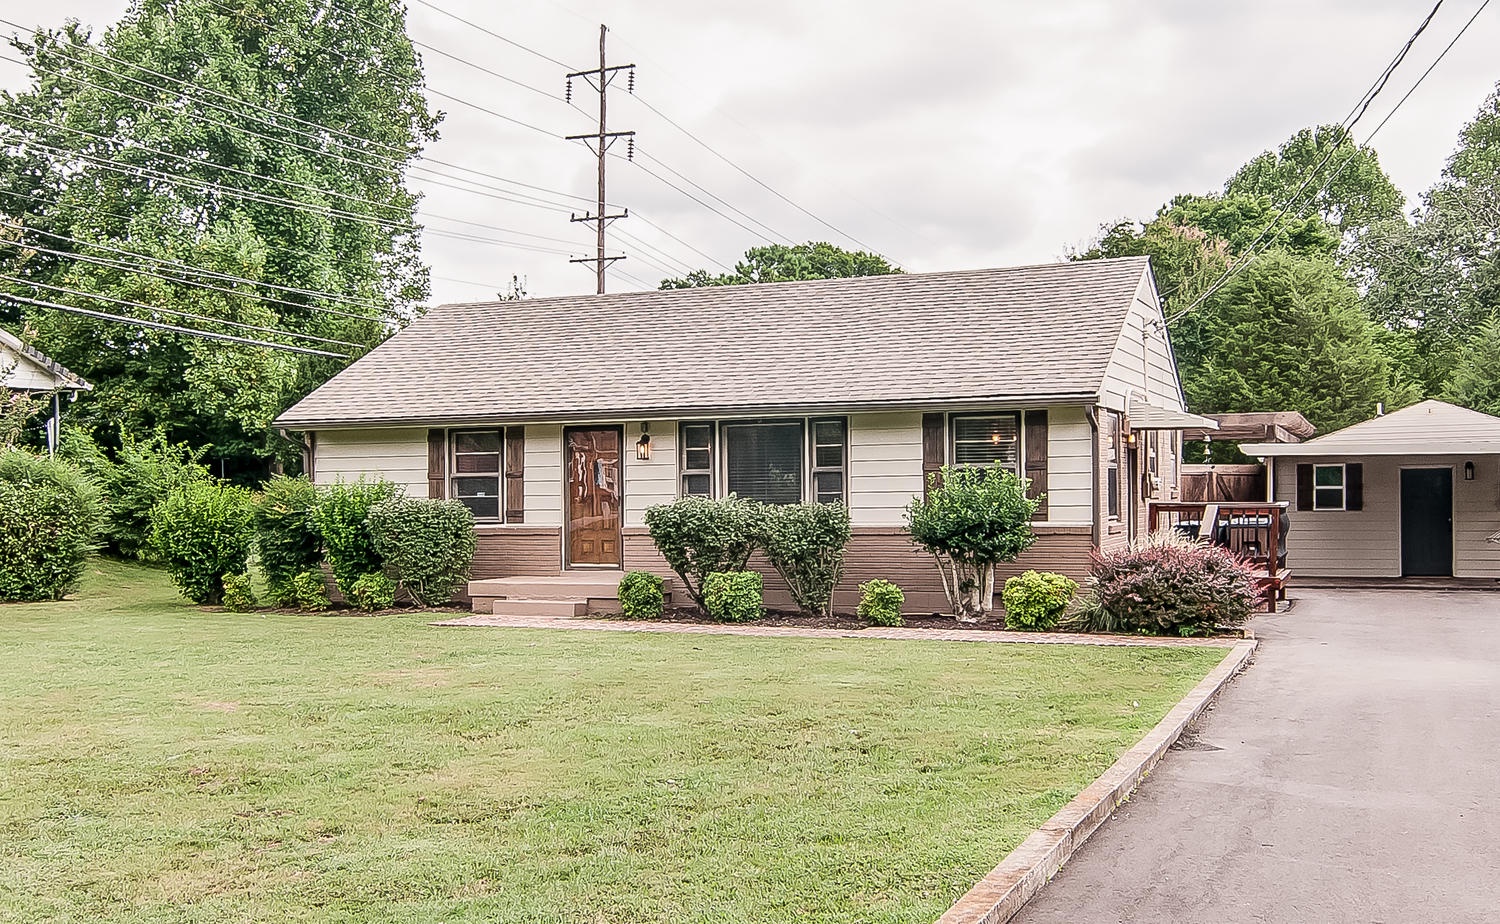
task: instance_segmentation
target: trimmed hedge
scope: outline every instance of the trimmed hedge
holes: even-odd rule
[[[312,512],[319,500],[318,490],[307,478],[293,478],[277,475],[267,482],[261,494],[256,498],[253,518],[260,565],[266,576],[269,598],[277,605],[285,606],[297,604],[297,592],[292,585],[297,575],[322,566],[322,540],[313,523]]]
[[[760,509],[759,547],[765,551],[770,563],[790,589],[793,600],[804,613],[815,616],[827,616],[831,610],[833,592],[842,578],[845,552],[851,535],[849,509],[841,503],[814,504],[766,505]]]
[[[59,599],[76,587],[103,523],[103,509],[98,489],[89,478],[72,465],[17,449],[0,449],[0,601],[38,601]]]
[[[367,523],[373,549],[386,566],[393,571],[399,586],[419,605],[436,606],[448,603],[468,577],[476,549],[474,518],[470,510],[458,500],[417,499],[397,496],[377,503],[369,508]]]
[[[383,560],[377,551],[368,526],[369,511],[374,505],[397,496],[400,490],[396,484],[386,481],[367,481],[362,479],[351,483],[336,483],[320,489],[318,502],[312,511],[312,522],[322,538],[328,562],[340,590],[346,597],[350,597],[353,586],[362,576],[383,571]]]
[[[691,599],[706,612],[706,586],[709,575],[716,572],[737,572],[743,570],[749,557],[759,542],[760,504],[732,496],[722,499],[687,497],[668,504],[649,507],[644,514],[650,536],[668,564],[681,580]]]
[[[253,541],[253,498],[248,490],[217,481],[195,481],[177,486],[152,512],[152,547],[156,556],[166,564],[172,579],[186,597],[201,605],[216,605],[224,602],[226,576],[244,574]]]
[[[904,593],[895,583],[882,579],[875,579],[860,585],[861,596],[857,611],[859,616],[869,621],[872,625],[886,627],[898,627],[902,625],[902,607],[904,603]]]
[[[758,572],[739,571],[735,572],[715,572],[708,575],[705,581],[705,610],[709,616],[719,622],[736,623],[752,621],[761,618],[762,612],[763,578]]]
[[[1055,629],[1078,589],[1077,583],[1063,575],[1029,570],[1006,580],[1001,598],[1005,609],[1005,624],[1008,629],[1024,631],[1048,631]]]
[[[660,577],[652,573],[641,571],[634,571],[625,575],[618,584],[617,595],[623,615],[628,619],[645,620],[659,619],[663,613],[665,604],[664,583]]]

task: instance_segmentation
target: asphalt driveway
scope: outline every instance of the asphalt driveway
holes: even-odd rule
[[[1306,590],[1289,613],[1259,618],[1253,627],[1263,641],[1253,666],[1222,694],[1217,704],[1016,920],[1028,924],[1153,922],[1491,922],[1500,919],[1500,593]]]

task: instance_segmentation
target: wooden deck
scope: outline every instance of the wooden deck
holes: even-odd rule
[[[1203,539],[1229,549],[1256,569],[1256,585],[1264,612],[1275,612],[1279,601],[1284,600],[1292,572],[1286,567],[1285,534],[1288,524],[1285,514],[1287,502],[1267,503],[1221,502],[1214,503],[1160,502],[1149,506],[1149,527],[1152,532],[1162,529],[1173,529],[1186,536]]]

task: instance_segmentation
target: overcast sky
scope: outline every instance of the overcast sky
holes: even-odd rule
[[[674,170],[785,238],[869,246],[914,272],[1056,261],[1113,218],[1146,218],[1173,193],[1215,191],[1241,163],[1304,126],[1341,119],[1428,11],[1430,0],[1289,0],[1228,4],[1186,0],[1069,2],[930,2],[767,0],[734,4],[681,0],[485,2],[478,0],[430,0],[433,4],[582,70],[597,65],[598,24],[610,26],[610,64],[637,64],[635,101],[620,86],[610,97],[610,129],[636,131],[640,163],[751,228],[756,226],[668,172]],[[1438,175],[1461,129],[1500,78],[1500,11],[1488,10],[1372,143],[1411,207]],[[714,266],[690,247],[727,266],[770,233],[746,231],[624,161],[610,162],[610,199],[633,213],[615,227],[650,246],[612,235],[610,252],[628,255],[611,276],[610,291],[653,286],[670,270]],[[434,96],[432,106],[447,113],[430,157],[578,197],[594,195],[595,161],[583,147]],[[558,255],[430,234],[425,240],[435,302],[485,299],[521,275],[533,297],[592,292],[592,272]],[[593,253],[590,232],[561,213],[419,182],[429,229],[534,243],[584,256]],[[430,88],[563,135],[591,131],[595,95],[575,81],[574,108],[422,48]],[[564,69],[412,1],[408,25],[415,40],[553,93],[562,92]],[[1362,138],[1416,80],[1482,1],[1449,0],[1356,133]],[[68,15],[103,30],[125,10],[122,0],[0,0],[6,19],[55,25]],[[786,204],[641,104],[648,103],[812,215]],[[23,69],[0,61],[0,86],[25,87]]]

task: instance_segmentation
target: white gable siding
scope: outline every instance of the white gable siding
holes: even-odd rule
[[[636,444],[640,437],[639,423],[625,425],[622,451],[624,462],[624,527],[644,527],[644,514],[647,507],[671,502],[677,498],[678,484],[677,475],[678,455],[677,450],[678,422],[669,420],[649,421],[651,445],[651,458],[643,461],[637,458]]]
[[[922,413],[918,412],[855,414],[849,417],[848,494],[852,526],[899,526],[905,524],[904,511],[911,499],[923,491]]]
[[[316,436],[314,469],[316,482],[320,484],[355,481],[362,477],[369,479],[386,479],[402,486],[409,497],[427,497],[427,430],[423,428],[390,429],[320,430]]]
[[[1500,545],[1486,542],[1486,537],[1500,530],[1500,456],[1478,456],[1468,459],[1448,457],[1390,456],[1354,458],[1281,458],[1275,462],[1275,499],[1289,502],[1288,566],[1297,574],[1322,577],[1400,577],[1401,571],[1400,508],[1400,470],[1404,467],[1453,467],[1455,577],[1500,578]],[[1308,511],[1296,509],[1297,463],[1335,463],[1355,460],[1363,464],[1364,504],[1360,511]],[[1463,479],[1463,461],[1474,461],[1477,475],[1472,482]]]
[[[1127,315],[1112,357],[1107,367],[1100,401],[1107,408],[1125,411],[1130,400],[1144,400],[1155,406],[1173,410],[1184,410],[1183,398],[1167,335],[1160,328],[1162,317],[1159,300],[1149,276],[1144,276]]]
[[[524,521],[526,526],[561,526],[563,519],[563,468],[562,425],[526,425],[525,431],[524,476]]]

